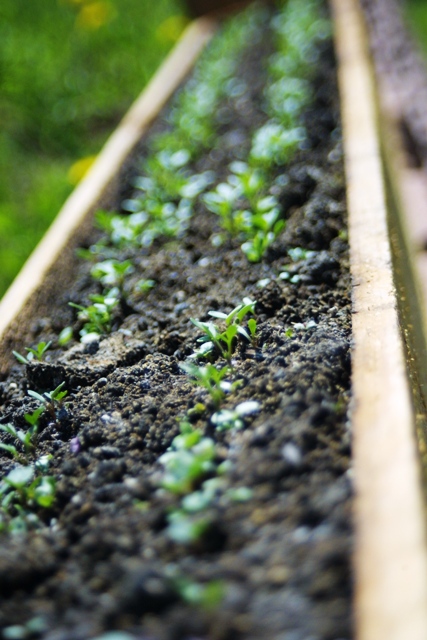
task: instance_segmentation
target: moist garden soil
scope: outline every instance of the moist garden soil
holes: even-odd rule
[[[349,640],[351,633],[351,551],[352,547],[350,441],[347,408],[349,396],[351,320],[344,181],[334,54],[331,41],[322,43],[311,77],[315,100],[302,117],[311,143],[279,171],[271,192],[278,197],[286,227],[258,265],[249,263],[236,240],[214,248],[210,236],[218,231],[218,218],[200,204],[184,236],[176,241],[157,240],[149,250],[124,250],[119,259],[131,258],[137,268],[130,280],[153,279],[157,285],[145,294],[131,294],[116,313],[113,333],[87,345],[74,341],[64,349],[53,348],[43,362],[14,366],[1,384],[1,422],[24,426],[23,415],[37,405],[26,390],[50,391],[63,381],[68,392],[66,408],[55,421],[43,415],[38,452],[54,454],[50,473],[57,478],[56,500],[52,508],[37,513],[46,526],[22,536],[2,534],[0,548],[0,623],[7,637],[41,637],[51,640],[84,640],[114,629],[143,640],[216,639]],[[229,488],[248,488],[250,499],[238,501],[221,497],[209,507],[210,527],[197,541],[187,545],[174,542],[167,533],[167,514],[181,499],[159,487],[163,470],[159,460],[179,431],[179,419],[188,415],[195,426],[217,442],[217,461],[231,461],[226,477]],[[242,383],[225,401],[226,409],[248,400],[260,403],[261,410],[244,418],[244,428],[218,432],[208,420],[214,409],[207,393],[194,385],[179,367],[195,350],[200,333],[189,319],[207,320],[209,310],[230,311],[246,296],[256,301],[257,337],[253,344],[239,338],[233,358],[234,378]],[[269,34],[243,54],[239,74],[246,91],[223,101],[218,111],[219,144],[195,163],[194,171],[214,170],[220,182],[230,161],[247,157],[250,131],[264,121],[262,91]],[[57,333],[73,321],[76,338],[81,326],[68,302],[87,304],[89,294],[100,290],[90,275],[90,265],[82,261],[72,290],[66,291],[51,316],[34,319],[34,344],[45,338],[57,346]],[[200,587],[221,584],[222,600],[213,607],[192,604],[179,586],[184,579]],[[15,464],[5,452],[0,457],[1,472],[4,476]],[[121,198],[133,195],[130,181],[123,183]],[[137,175],[140,159],[136,157],[128,175]],[[152,130],[165,128],[163,114]],[[290,254],[295,247],[311,251]],[[288,268],[288,280],[278,276]],[[88,245],[100,237],[96,230]],[[138,152],[144,157],[145,140]]]

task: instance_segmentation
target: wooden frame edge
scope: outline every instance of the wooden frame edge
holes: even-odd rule
[[[9,329],[17,320],[31,298],[43,285],[43,281],[79,228],[100,204],[121,168],[132,152],[146,129],[154,119],[190,71],[200,53],[215,32],[218,23],[214,18],[203,17],[193,21],[185,31],[180,40],[132,106],[105,145],[87,175],[71,194],[44,236],[32,253],[0,302],[0,344],[4,343],[4,339]]]
[[[387,225],[387,206],[378,129],[374,86],[360,9],[356,0],[331,0],[336,30],[336,50],[338,56],[348,200],[351,262],[353,285],[353,399],[352,416],[355,488],[356,492],[354,513],[356,530],[355,571],[356,588],[355,601],[356,633],[358,640],[424,640],[427,636],[427,550],[423,500],[414,421],[400,330]]]

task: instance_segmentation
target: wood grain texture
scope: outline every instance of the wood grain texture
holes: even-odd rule
[[[352,278],[353,282],[353,397],[352,416],[355,488],[356,492],[354,517],[356,528],[355,573],[356,577],[356,627],[358,640],[425,640],[427,636],[427,563],[425,522],[414,421],[399,325],[396,294],[392,275],[390,246],[388,238],[386,198],[379,139],[373,80],[366,50],[363,26],[356,0],[333,0],[331,4],[335,19],[346,165]]]
[[[190,24],[177,45],[129,111],[108,141],[88,174],[69,197],[53,223],[20,272],[0,303],[0,370],[6,370],[11,349],[16,343],[17,336],[24,340],[33,316],[38,311],[47,312],[50,303],[60,289],[68,284],[67,280],[73,260],[74,249],[89,228],[89,222],[94,211],[109,204],[117,191],[121,168],[132,153],[144,132],[189,72],[202,50],[213,34],[218,23],[212,18],[200,18]]]

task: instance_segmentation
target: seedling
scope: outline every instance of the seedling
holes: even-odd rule
[[[254,307],[256,302],[248,298],[244,298],[243,303],[234,308],[229,314],[216,311],[209,311],[210,316],[223,320],[225,324],[225,328],[222,332],[213,322],[204,322],[191,318],[191,322],[205,334],[198,341],[204,343],[203,347],[203,356],[209,353],[216,347],[231,367],[231,360],[234,349],[235,339],[238,333],[250,340],[247,332],[240,324],[244,317],[249,313],[254,313]],[[199,350],[198,355],[202,355]]]
[[[208,193],[204,196],[204,203],[208,209],[220,217],[221,221],[221,225],[225,231],[229,233],[230,237],[236,235],[239,229],[236,224],[234,212],[235,204],[241,193],[239,186],[233,186],[228,183],[220,183],[216,188],[216,190]]]
[[[154,280],[150,279],[141,279],[136,283],[135,288],[136,291],[142,294],[147,294],[150,290],[156,286],[156,282]]]
[[[96,264],[91,268],[91,275],[94,279],[99,281],[103,286],[116,287],[122,291],[126,276],[133,272],[134,268],[132,263],[130,260],[120,261],[114,259],[110,259]]]
[[[305,260],[315,255],[315,252],[310,250],[299,247],[295,247],[288,250],[288,254],[292,261],[295,262]]]
[[[261,261],[267,249],[271,245],[275,238],[275,234],[272,232],[265,233],[259,230],[253,239],[247,241],[241,245],[241,249],[246,256],[250,262],[257,263]]]
[[[205,514],[191,515],[180,509],[177,509],[170,512],[167,518],[168,522],[167,533],[170,538],[175,542],[181,544],[188,545],[198,541],[204,535],[211,525],[211,519]]]
[[[306,137],[306,131],[301,127],[296,127],[292,129],[288,129],[280,124],[273,122],[269,122],[258,130],[254,136],[250,156],[251,161],[267,169],[275,165],[282,165],[289,161],[291,157],[299,147],[301,143]]]
[[[28,527],[40,526],[40,522],[37,517],[32,511],[35,507],[47,508],[51,507],[55,499],[56,485],[55,479],[51,476],[35,476],[35,469],[31,466],[18,465],[4,477],[0,483],[0,507],[3,517],[3,530],[7,527],[8,531],[15,532],[26,531]]]
[[[39,342],[35,348],[28,347],[24,347],[28,353],[28,356],[24,356],[19,353],[15,351],[12,352],[16,359],[22,364],[28,364],[34,360],[42,361],[44,355],[51,345],[51,341],[47,342]]]
[[[209,473],[213,471],[215,467],[213,463],[216,454],[214,441],[209,438],[205,438],[197,431],[193,431],[189,433],[183,433],[175,438],[172,443],[170,450],[161,456],[159,460],[166,470],[161,484],[164,488],[173,493],[184,494],[191,492],[195,485],[199,482]]]
[[[231,488],[226,491],[225,495],[230,501],[235,502],[246,502],[252,499],[253,495],[253,491],[247,487],[239,487],[237,488]]]
[[[45,406],[43,405],[34,411],[30,413],[26,413],[24,416],[25,420],[29,423],[31,427],[36,428],[38,429],[39,421],[39,419],[41,415],[44,411],[45,410]]]
[[[225,409],[217,412],[212,416],[211,421],[215,425],[217,430],[221,431],[232,430],[238,430],[243,428],[244,424],[243,418],[249,415],[256,413],[261,409],[260,404],[256,401],[246,401],[236,406],[234,410]]]
[[[73,330],[71,326],[66,326],[60,333],[58,337],[58,343],[60,347],[64,346],[73,339]]]
[[[33,439],[37,433],[37,427],[31,428],[26,431],[16,428],[11,424],[4,425],[0,425],[0,430],[10,435],[18,440],[22,443],[24,450],[24,456],[20,453],[14,445],[8,445],[0,442],[0,448],[6,451],[19,461],[27,461],[27,456],[34,451],[35,447],[33,443]]]
[[[217,580],[213,580],[207,583],[203,584],[198,583],[184,576],[174,577],[173,583],[178,594],[184,602],[194,606],[209,610],[214,609],[220,605],[225,595],[225,586],[223,581]]]
[[[63,406],[63,401],[69,392],[63,389],[65,382],[62,382],[57,388],[50,392],[46,392],[42,394],[32,390],[28,390],[28,395],[38,400],[41,404],[36,413],[42,409],[43,411],[45,408],[56,423],[59,412]],[[31,420],[33,420],[34,414],[31,414]],[[29,416],[30,414],[25,414]]]
[[[265,186],[266,176],[259,168],[255,168],[244,162],[236,161],[230,164],[230,169],[232,172],[228,180],[230,184],[236,188],[249,203],[253,207],[254,207],[258,198]]]
[[[11,454],[15,459],[24,464],[28,464],[28,454],[34,454],[37,442],[37,436],[39,428],[39,418],[46,408],[42,406],[33,412],[25,414],[24,418],[30,426],[26,431],[16,428],[13,424],[0,425],[0,430],[10,435],[21,442],[25,453],[21,453],[15,446],[2,443],[0,443],[0,448]]]
[[[110,241],[114,246],[133,245],[138,246],[140,236],[148,220],[148,215],[142,211],[126,216],[108,213],[103,211],[98,211],[95,217],[96,222],[98,227],[108,233]]]
[[[93,304],[86,307],[70,302],[68,304],[79,311],[78,318],[84,322],[84,326],[80,332],[82,339],[87,339],[88,336],[93,334],[100,335],[111,333],[112,323],[112,315],[114,308],[118,305],[120,294],[118,288],[113,288],[104,295],[93,295],[89,296]]]
[[[218,370],[214,365],[209,364],[201,367],[188,362],[180,364],[180,368],[192,378],[193,382],[205,388],[209,393],[216,407],[218,407],[225,396],[225,392],[232,390],[232,384],[228,382],[225,382],[224,378],[230,373],[230,369],[227,365]]]
[[[248,320],[248,327],[250,334],[252,344],[253,343],[254,343],[256,338],[257,324],[256,319],[252,318]]]

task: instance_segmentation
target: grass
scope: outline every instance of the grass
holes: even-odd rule
[[[424,53],[427,57],[427,5],[425,0],[409,0],[403,4],[408,22],[416,35]]]
[[[157,3],[146,0],[43,0],[29,3],[25,0],[2,0],[0,7],[0,119],[2,123],[0,135],[0,296],[3,293],[59,209],[61,205],[132,101],[150,78],[182,30],[185,22],[181,0],[163,0]]]

